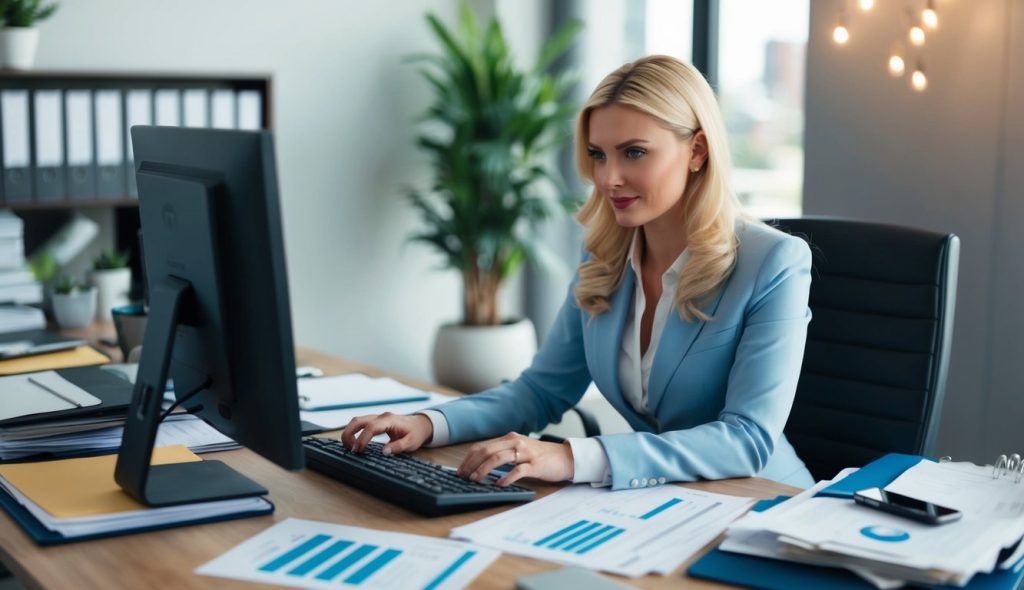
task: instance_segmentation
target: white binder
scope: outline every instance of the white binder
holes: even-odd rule
[[[262,129],[263,111],[262,97],[258,91],[252,90],[244,90],[238,92],[238,128],[244,130],[257,130]]]
[[[208,127],[208,94],[206,89],[196,88],[184,89],[182,95],[185,127]]]
[[[122,96],[120,90],[97,90],[95,96],[96,157],[97,169],[97,191],[99,196],[113,198],[124,197],[127,193],[124,169],[124,135],[122,117]]]
[[[91,92],[87,90],[70,90],[65,93],[65,113],[67,124],[66,132],[67,144],[67,196],[76,200],[84,200],[96,198],[95,167],[93,144],[93,105]]]
[[[213,90],[211,97],[211,127],[222,129],[232,129],[236,128],[236,113],[234,92],[231,90],[222,90]]]
[[[65,200],[66,199],[64,177],[64,154],[63,143],[64,135],[62,109],[62,92],[58,90],[38,90],[33,93],[35,145],[35,199],[40,202]]]
[[[2,116],[3,160],[4,200],[9,203],[13,203],[31,201],[33,193],[32,184],[29,132],[29,92],[25,90],[5,90],[0,93],[0,112]]]
[[[180,126],[180,91],[177,89],[160,89],[155,92],[155,124],[162,126]]]
[[[126,161],[132,163],[128,168],[128,189],[131,196],[138,196],[134,162],[133,146],[130,133],[131,127],[138,125],[151,125],[153,121],[153,94],[151,90],[145,89],[133,89],[126,92],[126,119],[127,123],[125,131]]]

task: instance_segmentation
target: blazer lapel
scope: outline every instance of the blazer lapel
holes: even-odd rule
[[[630,309],[635,279],[633,271],[627,266],[622,282],[611,298],[609,311],[593,317],[591,335],[591,348],[594,352],[595,364],[591,369],[600,389],[608,395],[614,394],[620,401],[623,397],[620,384],[619,365],[619,354],[626,315]]]
[[[648,407],[652,414],[657,414],[657,409],[664,395],[670,380],[679,365],[685,357],[694,341],[707,322],[698,320],[692,321],[684,321],[676,310],[672,310],[664,328],[652,366],[648,384]],[[707,304],[703,310],[708,316],[714,316],[725,289],[724,284],[713,300]]]

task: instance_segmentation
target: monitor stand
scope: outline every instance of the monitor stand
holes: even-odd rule
[[[150,295],[150,308],[139,367],[115,471],[115,480],[131,497],[149,506],[165,506],[264,495],[268,493],[266,489],[219,461],[211,460],[176,464],[149,465],[162,410],[161,406],[181,307],[192,294],[190,282],[172,277],[168,277],[154,286]]]

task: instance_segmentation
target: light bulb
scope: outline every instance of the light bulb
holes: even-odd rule
[[[832,37],[835,43],[839,45],[845,45],[848,41],[850,36],[847,28],[842,24],[838,24],[833,31]]]
[[[905,70],[905,61],[900,55],[894,54],[890,56],[888,63],[888,68],[891,75],[895,77],[901,76]]]
[[[871,10],[875,4],[875,0],[859,0],[858,5],[861,10],[866,12]]]
[[[922,12],[921,19],[924,25],[933,30],[937,29],[939,23],[937,13],[934,7],[934,0],[929,0],[926,7]]]
[[[912,73],[911,82],[913,89],[919,92],[924,91],[927,87],[928,81],[921,65],[919,65],[916,70]]]
[[[926,38],[925,32],[919,25],[915,25],[909,30],[908,37],[910,42],[915,46],[920,46],[924,45]]]

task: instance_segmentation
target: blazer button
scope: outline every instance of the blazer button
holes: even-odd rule
[[[660,484],[664,484],[666,483],[666,479],[665,477],[662,477],[658,478],[658,483]]]
[[[637,479],[636,480],[635,478],[630,481],[630,487],[634,487],[632,488],[638,487],[639,483]]]

